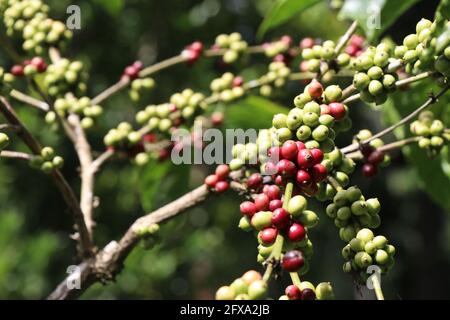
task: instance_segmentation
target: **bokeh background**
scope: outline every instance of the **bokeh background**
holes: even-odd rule
[[[271,0],[168,0],[164,1],[80,0],[76,2],[82,9],[82,29],[77,33],[66,55],[84,60],[90,71],[89,92],[91,97],[116,81],[125,66],[139,58],[147,65],[179,53],[185,45],[195,40],[211,44],[217,34],[239,31],[250,44],[259,43],[255,36],[261,22],[271,7]],[[150,251],[138,246],[126,260],[124,269],[113,283],[95,285],[81,296],[85,299],[154,299],[213,298],[215,290],[252,268],[261,269],[256,263],[257,245],[254,236],[237,229],[239,197],[230,192],[219,198],[213,198],[162,226],[161,237],[163,241]],[[386,297],[394,299],[449,298],[450,276],[450,202],[448,150],[442,156],[429,161],[412,146],[405,154],[394,152],[392,164],[372,180],[363,179],[357,170],[351,181],[360,186],[366,195],[380,198],[382,205],[382,225],[379,232],[386,235],[397,248],[396,267],[382,282]],[[0,165],[0,299],[19,298],[33,299],[45,297],[65,275],[66,266],[73,263],[74,245],[68,236],[72,229],[71,219],[60,196],[46,175],[34,171],[24,164],[2,159]],[[202,183],[202,178],[214,168],[203,166],[174,166],[169,163],[152,163],[142,168],[133,167],[128,160],[109,162],[98,176],[96,190],[102,204],[95,212],[97,244],[101,247],[113,239],[118,239],[133,221],[141,215],[174,199]],[[126,91],[113,97],[104,106],[107,112],[90,136],[95,149],[103,150],[102,138],[109,128],[124,120],[132,121],[134,112],[146,104],[164,102],[173,93],[188,87],[207,93],[210,81],[225,71],[206,58],[193,67],[180,65],[155,75],[157,86],[147,101],[138,104],[131,102]],[[315,203],[314,207],[321,217],[321,224],[309,234],[316,248],[310,270],[305,279],[313,282],[332,281],[338,299],[354,298],[353,281],[342,272],[341,249],[343,245],[333,224],[325,215],[323,205]],[[321,2],[266,34],[265,40],[289,33],[297,41],[306,36],[337,40],[350,24],[337,18],[337,12],[330,9],[326,1]],[[301,83],[290,83],[287,89],[273,97],[274,106],[263,99],[251,98],[224,108],[226,115],[224,127],[261,128],[269,125],[272,114],[291,106],[293,97],[303,89]],[[354,120],[353,134],[362,128],[379,129],[420,104],[435,85],[430,81],[407,93],[398,92],[378,111],[359,103],[351,106],[351,116]],[[63,172],[75,188],[79,188],[75,155],[67,139],[48,129],[35,111],[16,103],[17,110],[31,130],[46,144],[54,146],[67,160]],[[398,41],[414,30],[416,22],[423,16],[432,20],[438,1],[420,0],[383,33]],[[257,77],[264,72],[268,60],[262,57],[253,57],[231,69],[248,79]],[[51,0],[52,16],[64,19],[66,8],[72,2],[65,0]],[[449,114],[448,97],[432,108]],[[275,298],[283,289],[283,282],[272,284]],[[347,145],[352,138],[350,134],[339,138],[339,146]],[[10,66],[10,62],[0,49],[0,65]]]

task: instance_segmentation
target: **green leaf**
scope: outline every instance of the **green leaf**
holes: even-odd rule
[[[307,9],[312,6],[320,2],[322,0],[277,0],[273,5],[264,19],[260,26],[257,34],[260,39],[268,30],[269,30],[287,21],[296,15]]]
[[[367,37],[370,41],[374,40],[378,37],[389,27],[407,10],[419,0],[388,1],[384,0],[346,0],[340,12],[339,17],[358,21],[360,27],[364,30]]]
[[[95,3],[104,8],[110,14],[114,16],[116,16],[120,14],[123,8],[124,4],[124,0],[95,0]]]
[[[260,129],[266,128],[272,121],[273,115],[279,113],[287,113],[287,109],[263,97],[253,96],[250,95],[244,99],[227,107],[226,111],[225,124],[226,128],[238,128],[247,129],[251,128]]]
[[[447,146],[444,148],[439,156],[432,159],[429,158],[424,150],[420,149],[417,145],[412,145],[402,149],[407,161],[411,164],[415,171],[419,180],[419,187],[425,191],[433,200],[444,208],[450,209],[450,202],[448,199],[448,190],[450,190],[450,153]],[[383,116],[388,125],[395,123],[421,105],[427,98],[428,93],[432,91],[437,92],[439,89],[423,83],[416,85],[405,94],[404,92],[399,92],[392,96],[382,108]],[[439,99],[437,104],[433,105],[429,108],[437,117],[445,122],[448,127],[450,120],[447,107],[450,102],[450,95],[445,95]],[[409,126],[405,125],[394,132],[398,140],[412,135],[409,132]]]

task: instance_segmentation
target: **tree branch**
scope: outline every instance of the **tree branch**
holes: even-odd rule
[[[49,105],[45,102],[41,101],[30,96],[17,90],[13,89],[10,93],[10,96],[16,100],[27,104],[41,110],[46,112],[49,111]]]
[[[31,160],[32,156],[32,155],[26,153],[13,151],[5,150],[4,150],[0,152],[0,157],[8,158],[17,159],[28,161]]]

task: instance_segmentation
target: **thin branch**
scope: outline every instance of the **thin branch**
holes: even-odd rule
[[[90,237],[85,224],[83,214],[73,191],[60,171],[56,169],[51,172],[53,180],[69,208],[74,218],[77,231],[79,235],[81,255],[88,256],[92,255],[92,251],[93,249],[91,237]],[[40,155],[41,151],[41,145],[21,122],[17,116],[14,110],[6,98],[0,96],[0,111],[11,125],[20,127],[20,131],[17,133],[18,135],[35,155]]]
[[[423,104],[418,108],[397,123],[387,128],[367,139],[359,143],[365,144],[366,144],[387,134],[393,131],[397,128],[407,123],[418,115],[422,111],[429,107],[431,105],[437,102],[440,97],[445,94],[450,87],[450,85],[448,85],[440,91],[437,95],[433,95]],[[348,153],[357,150],[359,146],[358,142],[341,149],[342,153]]]
[[[71,277],[64,279],[53,292],[48,297],[48,299],[71,299],[80,295],[86,290],[95,282],[109,280],[113,279],[115,275],[121,271],[125,259],[140,240],[139,231],[154,224],[159,224],[167,221],[175,217],[205,200],[208,196],[212,194],[206,186],[202,185],[174,201],[136,220],[129,228],[118,242],[112,241],[107,245],[93,258],[87,260],[79,265],[81,288],[77,289],[66,285]],[[231,189],[240,193],[245,189],[242,185],[236,182],[230,182]]]
[[[16,100],[27,104],[41,110],[46,112],[49,111],[49,105],[45,102],[39,100],[26,94],[14,89],[10,91],[10,96],[12,97]]]
[[[414,136],[416,137],[412,137],[396,141],[382,146],[376,149],[376,150],[384,152],[389,152],[403,147],[410,144],[415,143],[424,137],[418,136]],[[347,152],[346,157],[354,160],[358,160],[363,159],[363,155],[360,151],[356,151],[354,152],[348,153]]]
[[[0,124],[0,132],[20,132],[21,128],[20,127],[16,125],[6,124]]]
[[[358,27],[358,22],[356,21],[354,21],[346,32],[340,39],[338,43],[335,48],[335,53],[338,54],[340,53],[351,37],[355,32],[357,27]]]
[[[107,150],[104,152],[94,160],[91,164],[91,169],[94,173],[98,171],[103,164],[103,163],[109,159],[114,155],[114,151],[110,150]]]
[[[16,159],[28,161],[32,159],[32,155],[26,153],[13,151],[6,150],[2,150],[1,152],[0,150],[0,157]]]

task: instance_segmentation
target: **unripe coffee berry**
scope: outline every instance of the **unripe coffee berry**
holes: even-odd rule
[[[251,300],[260,300],[266,298],[268,290],[268,287],[266,282],[262,280],[257,280],[252,282],[249,286],[248,291],[248,295]]]
[[[229,286],[221,286],[216,292],[215,299],[218,300],[234,300],[234,299],[236,295],[234,290]]]
[[[246,272],[245,272],[241,278],[244,280],[247,285],[249,285],[254,282],[262,279],[262,277],[260,273],[254,270],[250,270]]]
[[[272,212],[268,211],[259,211],[254,214],[251,219],[251,223],[254,228],[258,230],[261,230],[265,228],[270,227],[272,223]]]

